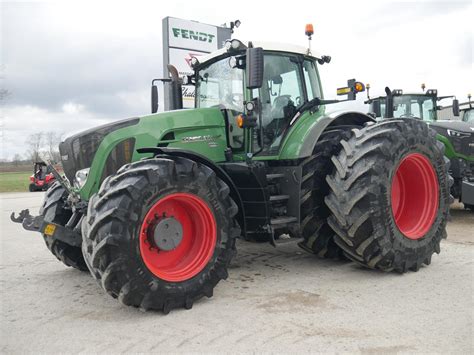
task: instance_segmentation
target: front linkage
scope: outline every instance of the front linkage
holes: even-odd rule
[[[38,216],[31,215],[29,209],[22,210],[16,217],[14,211],[10,217],[13,222],[17,223],[21,223],[24,229],[41,233],[49,250],[61,261],[66,265],[84,271],[88,270],[84,261],[81,250],[82,239],[80,223],[87,208],[87,202],[81,200],[78,195],[65,176],[60,166],[55,166],[48,160],[47,164],[51,169],[56,181],[47,191],[41,208]]]
[[[14,211],[10,217],[13,222],[17,223],[21,223],[24,229],[31,231],[39,232],[44,235],[75,247],[80,247],[82,242],[80,230],[72,229],[70,227],[47,221],[45,221],[43,215],[33,216],[30,214],[29,209],[21,210],[17,218]]]

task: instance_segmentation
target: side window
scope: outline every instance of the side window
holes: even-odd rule
[[[306,87],[307,88],[308,100],[310,100],[316,97],[322,98],[321,90],[319,85],[319,81],[317,75],[316,65],[315,61],[305,60],[303,66],[303,70]]]
[[[430,99],[426,100],[424,100],[422,105],[423,115],[423,120],[433,120],[434,118],[434,112],[433,101]]]

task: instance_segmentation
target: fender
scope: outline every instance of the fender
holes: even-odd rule
[[[236,203],[238,207],[237,219],[243,232],[244,237],[246,234],[245,212],[243,206],[243,202],[235,184],[228,174],[220,167],[211,160],[200,154],[190,151],[177,148],[153,147],[148,148],[141,148],[136,150],[140,154],[152,153],[155,156],[161,154],[186,158],[200,163],[207,166],[213,170],[219,178],[225,182],[230,187],[230,196]]]
[[[353,111],[340,110],[321,116],[315,120],[314,116],[308,116],[303,122],[299,123],[302,127],[307,126],[304,130],[304,134],[299,137],[301,143],[298,150],[291,152],[285,152],[285,148],[284,146],[280,157],[284,159],[298,159],[307,157],[312,155],[314,148],[322,133],[330,126],[349,126],[354,125],[361,126],[367,122],[376,122],[375,119],[361,112]],[[291,140],[292,132],[290,132],[286,140],[287,141]],[[304,120],[299,119],[294,126],[298,125],[298,121],[302,121]],[[294,127],[292,131],[296,131]]]

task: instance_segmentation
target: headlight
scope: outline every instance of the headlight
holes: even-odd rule
[[[470,137],[471,134],[470,133],[462,132],[454,130],[452,130],[448,129],[447,132],[449,136],[454,137],[462,138],[463,137]]]
[[[81,189],[85,184],[86,183],[90,168],[86,168],[76,172],[74,182],[75,187]]]

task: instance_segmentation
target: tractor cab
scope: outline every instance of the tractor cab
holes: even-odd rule
[[[204,63],[196,66],[196,108],[222,107],[226,112],[228,119],[228,134],[231,147],[238,150],[244,148],[245,126],[254,125],[255,138],[253,150],[255,154],[266,155],[277,154],[283,138],[290,125],[291,121],[304,104],[316,98],[322,99],[322,91],[316,64],[317,58],[309,53],[303,48],[286,48],[276,47],[269,44],[257,44],[266,49],[261,52],[261,80],[257,87],[248,87],[246,80],[246,64],[247,58],[246,49],[240,41],[234,40],[235,50],[226,52],[222,56],[216,55],[210,58],[200,58]],[[247,118],[251,115],[259,116],[252,121]]]
[[[170,97],[175,99],[171,106],[175,109],[182,109],[179,84],[195,85],[195,109],[219,108],[225,116],[227,145],[234,155],[267,157],[278,155],[293,125],[305,113],[313,113],[319,110],[319,115],[324,114],[324,105],[347,100],[324,100],[317,66],[330,62],[331,57],[314,53],[304,47],[271,43],[250,42],[247,44],[235,39],[227,42],[225,47],[208,55],[192,58],[191,63],[195,71],[193,75],[178,79],[173,66],[168,67],[172,78],[163,80],[170,80],[172,91]],[[365,89],[362,83],[351,80],[338,95],[348,95],[347,101],[355,99],[355,94]],[[152,111],[157,109],[156,89],[152,90]]]
[[[30,177],[29,192],[37,191],[45,191],[51,186],[55,179],[51,169],[47,164],[41,161],[42,162],[35,162],[34,164],[33,173]]]
[[[474,108],[471,108],[464,110],[463,113],[462,121],[469,123],[473,125],[474,125]]]
[[[401,90],[395,90],[391,91],[386,87],[386,96],[382,96],[374,98],[370,98],[364,103],[369,104],[369,113],[377,118],[418,118],[424,121],[437,121],[438,117],[437,113],[442,107],[438,105],[439,101],[450,98],[454,98],[452,103],[454,116],[459,116],[459,101],[452,96],[438,96],[436,89],[430,89],[422,93],[405,93]],[[387,101],[392,104],[387,105]]]
[[[465,107],[463,107],[462,112],[462,121],[472,125],[474,125],[474,106],[471,100],[471,94],[468,94],[468,101]]]

